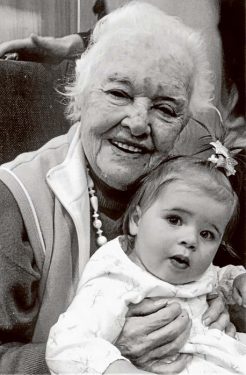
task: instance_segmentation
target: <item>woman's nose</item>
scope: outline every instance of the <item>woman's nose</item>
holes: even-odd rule
[[[131,113],[128,114],[121,122],[122,126],[128,127],[130,130],[132,135],[138,137],[144,135],[149,135],[151,131],[150,121],[149,116],[149,112],[145,105],[141,104],[139,104],[132,108]]]

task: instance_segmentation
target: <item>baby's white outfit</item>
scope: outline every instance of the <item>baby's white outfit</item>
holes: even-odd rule
[[[137,304],[146,297],[165,297],[169,302],[177,301],[187,310],[192,321],[192,326],[190,338],[180,352],[191,353],[193,357],[188,366],[181,374],[193,375],[230,374],[246,374],[246,345],[230,337],[216,329],[209,329],[202,324],[201,317],[207,308],[206,295],[214,290],[219,284],[229,291],[235,276],[245,271],[243,267],[228,266],[223,268],[212,266],[197,281],[182,285],[172,285],[157,278],[141,268],[130,260],[122,249],[118,237],[100,248],[90,259],[85,269],[74,299],[66,312],[61,315],[56,325],[52,327],[47,345],[46,358],[49,367],[52,374],[61,374],[65,373],[76,374],[102,374],[112,362],[121,359],[127,360],[114,345],[121,332],[130,303]]]

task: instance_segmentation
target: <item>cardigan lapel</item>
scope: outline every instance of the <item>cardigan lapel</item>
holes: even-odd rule
[[[80,126],[78,126],[72,140],[65,160],[60,164],[49,171],[46,177],[49,185],[52,190],[71,217],[75,225],[78,238],[79,254],[79,277],[81,275],[90,255],[90,213],[89,200],[85,159],[80,137]]]

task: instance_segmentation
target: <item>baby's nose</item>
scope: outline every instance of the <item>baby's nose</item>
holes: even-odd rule
[[[184,246],[186,248],[190,250],[195,251],[197,248],[197,242],[198,242],[196,230],[192,228],[186,228],[183,232],[183,233],[180,239],[180,244]]]

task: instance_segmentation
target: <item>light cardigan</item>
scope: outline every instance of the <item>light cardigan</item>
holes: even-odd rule
[[[80,127],[77,123],[66,134],[53,139],[37,151],[22,154],[13,161],[2,165],[0,169],[0,178],[13,194],[18,204],[26,227],[28,236],[35,255],[35,259],[42,276],[39,291],[40,309],[32,341],[34,343],[43,342],[47,340],[50,327],[55,323],[61,313],[65,311],[73,296],[76,288],[78,279],[82,272],[89,258],[90,250],[90,233],[89,198],[88,194],[85,161],[80,139]]]

